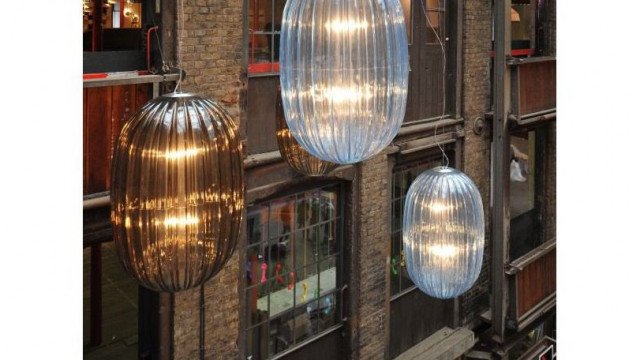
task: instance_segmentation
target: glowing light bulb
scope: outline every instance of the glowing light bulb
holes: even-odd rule
[[[338,32],[352,32],[358,30],[363,30],[367,28],[370,24],[365,20],[359,21],[352,19],[346,20],[331,20],[324,24],[327,31]]]

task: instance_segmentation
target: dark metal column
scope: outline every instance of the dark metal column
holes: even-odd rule
[[[509,188],[510,142],[508,130],[508,118],[510,107],[510,74],[506,61],[511,51],[511,25],[510,21],[511,0],[496,0],[494,7],[494,41],[495,51],[493,89],[494,109],[492,155],[492,172],[493,176],[492,185],[493,202],[492,207],[492,266],[491,303],[493,336],[494,340],[502,343],[504,340],[508,285],[504,268],[508,259],[510,214],[509,205]]]
[[[96,346],[100,345],[102,337],[102,285],[101,281],[102,277],[102,267],[101,244],[96,244],[91,247],[90,280],[90,346]]]

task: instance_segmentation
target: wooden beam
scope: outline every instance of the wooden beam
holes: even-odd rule
[[[399,360],[416,360],[420,359],[441,360],[446,360],[455,359],[461,356],[475,345],[475,336],[473,331],[462,327],[453,330],[447,327],[445,327],[409,349],[394,359]]]
[[[500,343],[504,342],[508,296],[507,278],[504,269],[508,259],[509,247],[508,241],[509,237],[510,215],[509,207],[510,141],[508,129],[508,119],[510,108],[510,71],[507,67],[507,58],[511,52],[511,23],[510,18],[511,0],[496,0],[494,8],[495,49],[493,86],[494,110],[492,156],[492,169],[493,177],[492,190],[493,196],[492,219],[492,260],[492,285],[491,311],[492,317],[492,331],[494,340]]]
[[[517,259],[510,263],[506,271],[506,273],[510,275],[514,275],[523,270],[525,267],[556,248],[556,240],[552,239],[544,243],[523,256]]]

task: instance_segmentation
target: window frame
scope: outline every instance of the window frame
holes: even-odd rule
[[[461,118],[462,114],[461,102],[462,92],[462,43],[463,33],[462,29],[463,21],[463,2],[459,0],[446,1],[440,0],[437,8],[428,7],[427,0],[411,0],[410,18],[411,24],[411,36],[408,43],[410,60],[409,87],[407,102],[407,111],[402,126],[407,126],[433,122],[443,119]],[[438,12],[440,21],[444,22],[444,32],[440,32],[446,53],[446,79],[443,89],[444,94],[445,110],[444,116],[440,116],[441,110],[438,110],[436,116],[425,115],[423,110],[411,110],[416,100],[411,101],[413,92],[421,93],[419,89],[414,91],[411,86],[416,84],[417,80],[413,79],[415,72],[426,67],[425,63],[411,63],[412,54],[419,57],[418,53],[419,49],[412,49],[418,46],[435,46],[439,47],[439,43],[428,42],[420,44],[416,38],[416,30],[432,32],[426,20],[416,21],[417,17],[424,18],[421,5],[414,4],[417,1],[423,1],[425,10],[429,12]],[[441,75],[435,80],[441,83]],[[423,24],[425,28],[420,28]],[[413,13],[418,10],[417,14]]]
[[[394,285],[392,263],[394,256],[393,252],[395,239],[394,235],[400,234],[400,249],[402,246],[402,222],[404,207],[404,201],[408,189],[413,181],[408,185],[403,194],[399,197],[394,196],[395,188],[394,190],[395,175],[401,173],[417,169],[424,168],[418,175],[425,171],[441,164],[441,153],[437,147],[428,149],[428,152],[419,158],[404,162],[398,161],[391,171],[389,213],[389,239],[390,243],[389,268],[390,279],[389,286],[390,302],[402,297],[418,289],[416,285],[411,281],[411,285],[405,288],[402,287],[402,279],[400,262],[397,259],[399,274],[394,276],[399,276],[400,282],[399,291],[394,292],[393,285]],[[450,166],[456,168],[457,164],[455,163],[456,155],[456,150],[455,146],[445,145],[444,150],[447,156],[450,160]],[[394,202],[402,200],[399,228],[394,228]]]
[[[281,31],[274,28],[275,22],[275,17],[276,1],[284,1],[286,4],[286,0],[248,0],[246,17],[247,19],[247,24],[246,28],[248,37],[247,42],[248,49],[247,54],[247,77],[268,76],[279,76],[279,54],[278,59],[276,62],[276,53],[279,53],[279,48],[275,50],[275,37],[280,35]],[[251,24],[250,11],[252,8],[252,3],[254,4],[261,1],[270,1],[271,5],[271,17],[270,21],[271,27],[271,31],[259,30],[255,30]],[[269,62],[262,63],[258,62],[253,62],[252,59],[255,60],[254,55],[255,44],[254,37],[263,35],[268,37],[268,41],[271,46],[271,52]],[[254,7],[253,12],[257,11]]]
[[[268,249],[279,236],[289,235],[288,241],[296,241],[294,237],[297,232],[311,229],[320,232],[320,227],[333,222],[335,238],[334,251],[318,256],[311,262],[298,266],[294,249],[291,261],[292,269],[295,273],[295,285],[292,290],[293,305],[272,317],[271,312],[271,295],[286,288],[273,291],[271,287],[272,282],[277,281],[277,275],[270,276],[271,270],[266,270],[266,284],[259,280],[250,284],[246,281],[250,271],[247,266],[243,280],[244,306],[241,307],[243,322],[242,330],[247,354],[254,354],[255,360],[254,344],[260,344],[259,353],[266,344],[266,353],[260,353],[257,358],[274,359],[295,351],[343,326],[344,314],[343,294],[347,285],[345,273],[345,232],[346,183],[338,181],[333,181],[290,191],[280,192],[254,202],[247,207],[247,222],[246,227],[247,241],[243,254],[243,263],[249,265],[249,253],[252,247],[257,248],[259,252]],[[272,210],[274,203],[284,207],[289,206],[297,207],[300,202],[320,198],[316,196],[306,196],[305,192],[328,191],[336,195],[336,205],[332,218],[307,224],[301,229],[297,227],[297,221],[294,217],[291,221],[292,226],[288,233],[272,236],[271,231],[273,215]],[[307,299],[298,302],[300,294],[296,289],[300,281],[297,277],[298,271],[312,266],[319,271],[321,264],[327,261],[333,262],[336,270],[335,286],[329,290],[319,292],[316,297],[310,289]],[[314,303],[318,304],[326,298],[333,297],[333,323],[321,329],[319,321],[315,319],[313,333],[296,341],[298,333],[296,323],[298,310],[307,311],[306,307]],[[271,353],[274,345],[273,336],[279,333],[272,331],[272,321],[285,318],[293,322],[293,330],[290,335],[291,343],[282,350]],[[249,292],[266,285],[266,293],[261,298],[267,297],[266,318],[253,322],[253,311],[249,304],[251,296]],[[254,232],[250,232],[249,215],[254,209],[259,218],[266,207],[267,222],[258,225],[267,232],[267,236],[261,235],[259,240],[251,242],[250,238]],[[250,334],[255,330],[266,331],[266,340],[259,337],[257,343]],[[286,270],[278,274],[285,276],[285,282],[289,283],[289,274]],[[262,277],[260,269],[254,274],[251,270],[252,276]],[[319,272],[315,276],[318,280],[318,285],[322,281]],[[265,261],[264,255],[258,262]],[[317,221],[322,219],[319,213]],[[297,216],[294,209],[293,216]]]

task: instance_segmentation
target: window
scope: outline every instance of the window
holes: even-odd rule
[[[159,34],[152,29],[149,40],[147,31],[153,28],[160,23],[160,11],[159,4],[151,0],[83,0],[83,72],[87,74],[141,70],[148,70],[151,66],[151,58],[147,64],[147,51],[149,56],[158,54]]]
[[[457,56],[458,47],[461,37],[457,30],[457,18],[460,13],[461,2],[457,1],[431,0],[402,0],[401,4],[403,8],[408,31],[410,67],[408,95],[405,119],[405,123],[438,119],[443,113],[443,105],[446,115],[455,115],[457,107],[456,100],[456,89],[458,82],[456,69],[458,65]],[[443,43],[446,55],[446,64],[443,64],[442,49],[439,43],[438,36]]]
[[[555,237],[555,209],[555,182],[554,155],[555,143],[550,140],[550,134],[549,125],[544,125],[531,129],[524,130],[511,133],[510,188],[510,259],[514,260],[526,254],[543,243]]]
[[[548,44],[549,20],[548,16],[549,8],[549,2],[546,0],[512,0],[511,11],[510,15],[511,21],[511,47],[513,56],[526,56],[541,55],[548,52]]]
[[[248,71],[249,75],[256,74],[277,74],[279,71],[279,49],[280,31],[284,7],[286,0],[249,0],[249,10],[248,14],[249,32],[249,66]]]
[[[246,290],[247,325],[246,334],[247,354],[252,360],[267,359],[308,339],[339,323],[340,291],[342,280],[342,191],[340,185],[332,185],[275,199],[255,205],[247,210]]]
[[[440,165],[440,157],[438,156],[429,160],[402,166],[395,168],[392,177],[391,212],[391,257],[390,261],[391,295],[393,296],[415,287],[408,274],[404,258],[402,234],[404,204],[406,195],[411,184],[419,174],[427,170]],[[447,153],[450,159],[453,159],[452,154]]]
[[[519,55],[533,55],[533,40],[532,42],[533,28],[532,23],[534,20],[532,17],[535,13],[533,9],[534,5],[531,0],[515,0],[511,6],[511,32],[512,50],[525,50],[528,52],[515,52]]]

